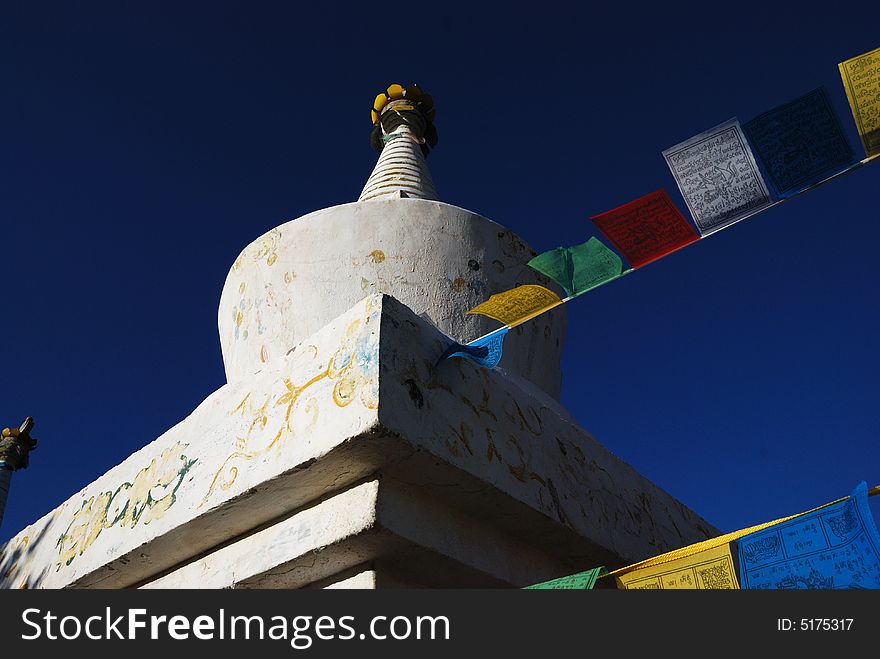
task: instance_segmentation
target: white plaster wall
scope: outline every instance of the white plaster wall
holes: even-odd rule
[[[228,381],[235,382],[269,366],[300,342],[370,293],[388,293],[420,315],[425,313],[436,326],[459,341],[469,341],[500,326],[495,320],[465,313],[492,295],[529,282],[556,288],[548,279],[525,265],[536,253],[519,238],[499,224],[466,210],[437,201],[400,198],[346,204],[314,212],[275,228],[245,248],[232,267],[223,290],[219,310],[220,338]],[[501,366],[528,379],[554,397],[558,397],[561,383],[560,361],[566,327],[564,306],[514,329],[507,338]]]

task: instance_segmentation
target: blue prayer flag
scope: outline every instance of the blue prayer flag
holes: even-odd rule
[[[743,537],[739,541],[740,584],[742,589],[880,589],[880,538],[868,504],[866,483],[862,482],[847,499]]]
[[[478,364],[486,368],[493,368],[497,366],[502,357],[504,339],[509,328],[503,327],[483,337],[475,340],[465,345],[454,343],[445,351],[438,361],[438,364],[444,360],[454,357],[462,357]]]
[[[786,104],[767,111],[744,124],[743,128],[753,149],[764,168],[777,196],[783,198],[797,193],[847,168],[854,161],[854,155],[825,89],[821,87]]]

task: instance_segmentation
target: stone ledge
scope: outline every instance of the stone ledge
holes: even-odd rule
[[[433,366],[449,338],[392,297],[373,294],[297,346],[278,367],[214,392],[185,420],[111,470],[7,543],[0,554],[0,587],[124,587],[141,583],[232,543],[374,473],[436,499],[552,558],[560,570],[595,564],[613,565],[639,559],[714,535],[713,527],[610,453],[577,425],[557,402],[515,376],[499,370],[488,371],[460,359]]]
[[[418,555],[425,583],[437,582],[435,572],[446,571],[445,584],[453,586],[467,584],[488,587],[503,585],[525,585],[549,578],[565,570],[558,561],[500,533],[490,524],[473,518],[417,491],[380,478],[354,486],[271,526],[237,541],[145,584],[143,588],[183,588],[195,584],[204,588],[298,588],[326,579],[366,562],[384,558],[386,563],[404,563]]]
[[[719,534],[717,529],[610,452],[578,425],[558,402],[521,378],[498,369],[486,370],[464,359],[447,360],[434,369],[435,361],[448,345],[448,338],[390,297],[383,306],[380,349],[380,392],[379,423],[386,432],[430,453],[441,461],[474,477],[482,492],[504,493],[555,523],[557,553],[583,558],[585,552],[608,565],[639,560]],[[546,525],[517,523],[518,511],[507,523],[532,544],[547,544],[539,537],[547,533]],[[478,502],[460,500],[460,505],[475,506]]]

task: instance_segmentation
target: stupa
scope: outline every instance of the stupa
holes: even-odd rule
[[[219,328],[227,381],[186,418],[12,538],[0,555],[0,585],[11,588],[110,587],[177,588],[244,588],[520,587],[599,565],[618,566],[716,535],[718,530],[603,447],[558,403],[566,313],[561,306],[509,332],[500,366],[490,371],[462,358],[436,362],[453,341],[466,342],[495,329],[495,321],[465,312],[492,294],[523,284],[556,285],[525,265],[536,253],[519,237],[492,220],[439,200],[425,158],[435,139],[433,100],[416,86],[393,85],[375,100],[373,141],[381,155],[358,200],[311,213],[272,229],[245,247],[230,269],[219,304]]]

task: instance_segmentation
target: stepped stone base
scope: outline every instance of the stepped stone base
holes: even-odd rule
[[[236,588],[517,587],[599,565],[618,566],[716,535],[716,529],[601,446],[551,397],[519,377],[500,370],[487,371],[460,359],[433,366],[450,339],[389,295],[371,295],[303,341],[270,368],[214,391],[191,415],[14,537],[0,553],[0,586],[56,589],[61,587]]]

